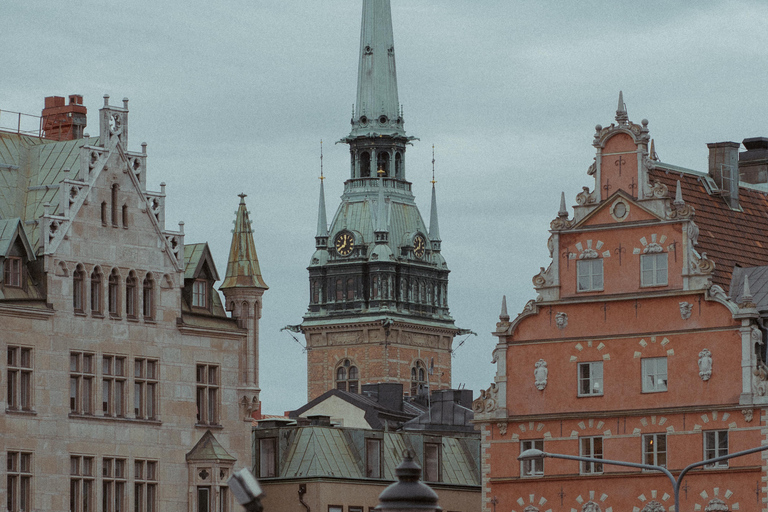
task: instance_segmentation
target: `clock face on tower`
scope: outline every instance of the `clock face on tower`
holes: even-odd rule
[[[348,256],[352,251],[354,247],[354,238],[351,233],[347,232],[340,232],[336,237],[334,243],[337,253],[342,256]]]
[[[417,258],[423,258],[425,251],[426,243],[424,238],[420,235],[416,235],[414,238],[414,253]]]

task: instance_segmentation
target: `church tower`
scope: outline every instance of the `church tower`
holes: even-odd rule
[[[448,311],[447,292],[449,270],[441,254],[434,180],[429,228],[425,223],[414,200],[410,182],[406,178],[406,146],[415,139],[405,134],[403,116],[398,97],[393,33],[389,0],[363,0],[363,6],[356,104],[354,108],[350,134],[341,140],[350,147],[350,171],[338,209],[329,226],[327,222],[323,182],[321,176],[316,249],[309,266],[310,304],[300,328],[306,337],[308,356],[308,393],[310,401],[333,387],[359,393],[363,384],[387,382],[402,383],[404,392],[412,396],[451,387],[451,345],[458,331]]]

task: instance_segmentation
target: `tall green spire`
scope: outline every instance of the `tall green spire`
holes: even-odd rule
[[[362,17],[356,103],[350,136],[354,137],[371,133],[402,136],[405,134],[398,96],[395,55],[391,14],[390,0],[363,0],[363,13]]]
[[[240,201],[236,216],[235,224],[225,278],[220,288],[256,288],[269,289],[262,277],[253,238],[253,232],[250,226],[249,214],[244,200],[246,195],[240,194]]]

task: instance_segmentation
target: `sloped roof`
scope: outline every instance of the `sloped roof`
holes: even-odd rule
[[[225,279],[220,288],[256,288],[269,289],[262,277],[255,247],[249,214],[244,201],[245,194],[240,194],[241,200],[238,208],[227,266]]]
[[[195,279],[199,274],[200,269],[204,262],[208,263],[209,270],[211,271],[214,281],[218,281],[219,277],[209,248],[207,243],[198,243],[194,244],[185,244],[184,249],[184,279]]]
[[[694,222],[699,227],[698,244],[695,248],[700,253],[706,253],[708,258],[714,262],[713,282],[728,291],[734,267],[751,267],[768,265],[768,198],[765,192],[740,185],[739,194],[739,201],[742,211],[732,210],[721,196],[708,193],[704,183],[706,175],[673,167],[666,169],[664,164],[659,164],[657,168],[649,172],[650,179],[659,181],[667,186],[671,192],[675,190],[677,181],[680,180],[683,200],[695,208]]]
[[[345,478],[363,478],[358,463],[360,457],[353,454],[350,444],[344,439],[342,430],[322,427],[303,427],[298,429],[297,433],[280,476],[285,477],[312,477],[327,476]]]
[[[10,219],[0,220],[0,257],[7,256],[15,239],[19,238],[27,253],[27,258],[33,262],[35,259],[34,251],[29,243],[23,224],[19,217]]]
[[[186,455],[186,461],[234,461],[237,459],[226,451],[216,439],[211,430],[207,430],[192,449]]]
[[[393,420],[397,422],[403,422],[415,416],[406,412],[389,409],[383,406],[376,401],[364,395],[336,389],[331,389],[298,409],[289,413],[289,417],[294,418],[298,417],[305,412],[314,408],[331,397],[337,397],[364,411],[364,417],[367,423],[374,429],[381,429],[388,420]]]

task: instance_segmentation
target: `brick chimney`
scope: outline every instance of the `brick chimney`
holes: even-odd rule
[[[709,168],[708,172],[720,190],[724,198],[732,209],[739,209],[739,153],[740,143],[732,142],[721,142],[717,143],[708,143],[709,153]]]
[[[750,184],[768,183],[768,138],[764,137],[756,137],[752,138],[746,138],[742,142],[747,151],[739,153],[739,167],[741,180]]]
[[[82,138],[87,119],[87,110],[83,103],[83,96],[74,94],[69,96],[69,104],[65,106],[65,98],[57,96],[45,97],[45,107],[42,111],[41,115],[42,119],[43,137],[56,140],[72,140]]]

